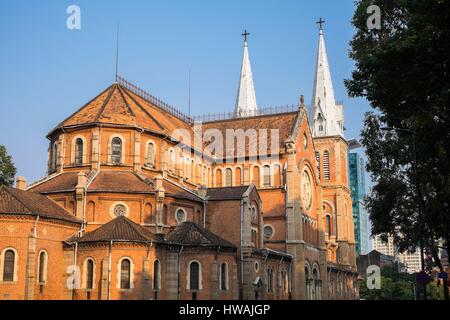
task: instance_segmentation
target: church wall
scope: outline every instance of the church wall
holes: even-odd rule
[[[238,247],[240,246],[241,212],[241,205],[240,200],[231,200],[227,201],[209,201],[206,206],[207,215],[206,224],[207,229],[232,243]]]
[[[61,262],[63,259],[62,241],[76,234],[79,229],[79,225],[47,220],[43,218],[38,221],[35,240],[33,236],[33,229],[36,221],[36,217],[22,217],[15,216],[11,217],[3,217],[0,221],[0,255],[8,248],[14,249],[16,253],[16,281],[11,283],[9,282],[0,281],[0,299],[34,299],[38,300],[55,299],[62,299],[64,286],[63,275],[65,266]],[[38,283],[39,253],[44,250],[47,254],[47,263],[42,286]],[[2,269],[3,257],[1,257],[0,269]]]

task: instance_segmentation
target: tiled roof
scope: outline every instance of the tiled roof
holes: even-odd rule
[[[248,190],[249,186],[239,186],[237,187],[229,187],[211,188],[207,189],[207,196],[208,200],[239,200],[241,199],[243,194]]]
[[[78,172],[66,172],[61,174],[60,174],[43,181],[42,183],[39,183],[29,189],[30,191],[42,193],[59,192],[74,191],[78,182]]]
[[[144,227],[140,226],[124,216],[120,216],[92,231],[85,234],[80,238],[72,237],[66,241],[72,243],[76,242],[81,243],[108,242],[112,241],[121,242],[142,242],[146,243],[155,242],[165,242],[160,236],[154,234]]]
[[[193,222],[184,222],[178,226],[172,231],[167,235],[166,240],[171,243],[185,245],[215,247],[232,248],[236,248],[233,244],[215,234],[208,230],[201,227]]]
[[[168,179],[164,179],[163,183],[163,187],[165,190],[165,194],[167,195],[176,197],[190,200],[195,201],[202,201],[202,198],[201,198],[194,192],[189,191],[185,189],[173,182]]]
[[[165,111],[157,107],[119,84],[115,83],[63,121],[49,133],[49,135],[57,129],[73,127],[88,124],[101,124],[120,125],[135,126],[147,129],[162,134],[170,134],[176,129],[185,128],[190,130],[190,125]]]
[[[290,112],[288,113],[284,113],[258,116],[243,118],[239,118],[221,121],[216,121],[203,124],[202,128],[204,132],[209,129],[216,129],[221,131],[224,138],[226,137],[226,130],[229,129],[236,130],[241,129],[245,132],[250,129],[256,130],[256,138],[254,142],[247,138],[245,140],[245,155],[254,156],[252,149],[256,150],[256,155],[260,154],[258,141],[259,137],[259,132],[257,131],[267,129],[267,150],[271,151],[271,129],[279,129],[279,149],[281,152],[284,148],[284,143],[291,134],[294,128],[297,117],[299,113],[297,112]],[[234,149],[234,155],[239,155],[237,152],[237,146],[235,142]],[[223,151],[225,159],[227,154],[226,149]]]
[[[0,190],[0,214],[18,214],[38,216],[37,215],[45,218],[61,220],[70,222],[81,223],[81,220],[75,217],[46,196],[34,192],[21,190],[4,186]]]
[[[137,193],[149,193],[154,192],[153,187],[145,182],[133,172],[129,171],[100,171],[88,188],[88,191],[118,192]]]

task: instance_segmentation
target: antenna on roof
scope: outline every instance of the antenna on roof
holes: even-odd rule
[[[191,114],[191,70],[189,67],[188,84],[188,116],[192,115]]]
[[[115,81],[118,82],[118,74],[119,56],[119,22],[117,22],[117,31],[116,38],[117,36],[116,51],[116,57],[115,74]]]

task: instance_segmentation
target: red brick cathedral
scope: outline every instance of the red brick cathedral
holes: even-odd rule
[[[235,112],[221,117],[211,117],[201,124],[121,78],[54,128],[49,134],[48,176],[28,186],[23,177],[17,179],[16,188],[4,187],[0,189],[0,299],[87,299],[98,300],[135,299],[351,299],[357,298],[355,255],[352,209],[347,170],[348,143],[344,138],[343,106],[335,101],[323,34],[321,29],[311,109],[306,109],[302,98],[298,106],[290,109],[258,109],[250,64],[246,31],[242,67]],[[210,152],[208,140],[211,133],[227,142],[223,152]],[[243,154],[231,151],[239,142],[236,135],[229,141],[228,132],[244,132]],[[276,139],[259,134],[265,130],[275,134]],[[179,132],[204,140],[180,138]],[[267,139],[269,147],[261,148]]]

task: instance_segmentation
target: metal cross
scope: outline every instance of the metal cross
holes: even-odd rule
[[[246,29],[242,35],[244,38],[244,42],[247,42],[247,37],[251,34],[247,32],[247,31]]]
[[[326,21],[321,18],[323,17],[320,17],[319,21],[315,22],[320,25],[320,30],[323,30],[323,25],[325,22]]]

